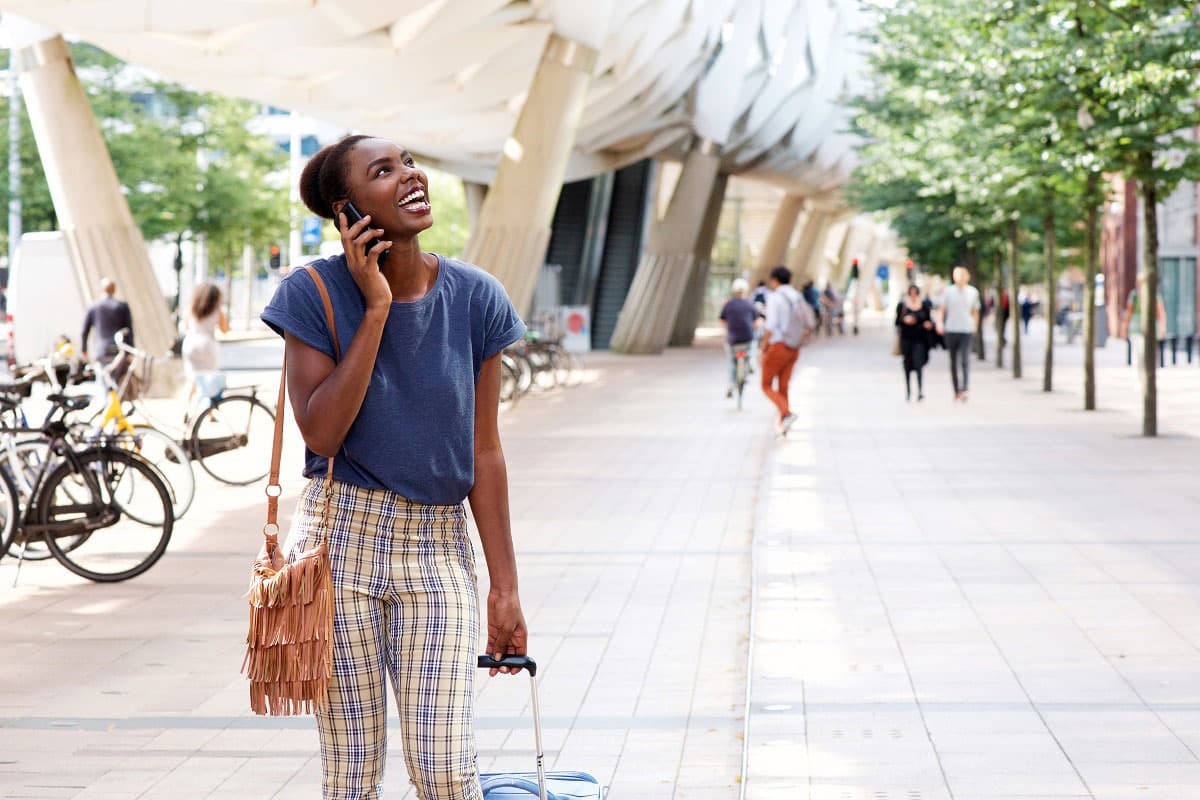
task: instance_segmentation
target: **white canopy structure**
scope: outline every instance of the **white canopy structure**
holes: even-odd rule
[[[553,32],[599,51],[566,177],[569,181],[610,170],[683,143],[693,131],[730,148],[726,163],[731,172],[749,172],[799,191],[822,190],[845,178],[850,148],[838,102],[854,89],[858,11],[853,0],[319,0],[0,0],[0,12],[10,11],[101,47],[124,59],[191,86],[263,102],[399,141],[416,153],[469,180],[489,184],[529,90],[548,36]]]
[[[100,136],[71,131],[95,126],[73,81],[67,49],[54,31],[93,43],[130,62],[196,88],[247,98],[399,142],[423,160],[489,188],[475,217],[466,257],[500,277],[519,309],[531,309],[563,183],[601,177],[654,156],[684,162],[669,209],[637,243],[637,274],[620,281],[623,300],[611,342],[614,349],[647,353],[690,342],[704,294],[708,258],[728,178],[734,174],[768,182],[786,192],[768,249],[781,260],[800,214],[819,199],[824,211],[807,215],[802,239],[818,249],[841,210],[829,211],[827,199],[849,176],[853,155],[844,102],[860,88],[859,0],[195,0],[0,0],[0,16],[37,23],[10,37],[42,154],[73,166],[47,169],[55,202],[82,277],[124,268],[105,241],[116,236],[127,250],[140,240],[127,213],[96,214],[96,209],[124,205],[111,174],[95,166],[103,157]],[[611,180],[585,205],[601,224],[613,190]],[[605,248],[594,242],[589,252],[603,262]]]

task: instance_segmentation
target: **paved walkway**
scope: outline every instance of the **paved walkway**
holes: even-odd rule
[[[651,359],[594,355],[588,384],[526,400],[504,418],[524,604],[540,660],[550,766],[588,770],[613,787],[612,799],[748,800],[1053,800],[1200,797],[1200,553],[1197,549],[1200,367],[1178,367],[1163,374],[1163,439],[1138,439],[1136,382],[1117,347],[1102,354],[1101,413],[1077,412],[1077,369],[1064,349],[1059,393],[1042,395],[1037,377],[1015,382],[989,365],[976,367],[970,405],[951,404],[943,353],[934,355],[924,404],[905,404],[886,332],[878,328],[806,350],[793,393],[801,421],[784,443],[771,437],[765,402],[755,393],[739,415],[719,396],[722,367],[711,345]],[[83,584],[53,564],[28,565],[16,590],[9,558],[0,567],[0,798],[248,798],[318,796],[316,738],[308,719],[258,719],[247,713],[240,665],[246,573],[261,515],[261,493],[215,486],[201,477],[201,495],[162,562],[147,575],[118,587]],[[532,762],[526,682],[503,677],[479,681],[479,746],[483,770],[524,769]],[[756,587],[747,775],[741,777],[751,585]],[[411,797],[398,751],[386,780],[390,797]],[[299,458],[294,434],[286,458]]]
[[[720,396],[721,368],[711,347],[658,359],[593,356],[587,384],[526,399],[503,418],[523,600],[532,635],[531,652],[538,660],[549,766],[587,770],[612,787],[614,799],[735,798],[741,766],[750,548],[757,485],[769,438],[763,416],[734,412]],[[316,737],[309,719],[258,719],[247,713],[247,689],[239,673],[246,616],[243,594],[263,512],[261,490],[224,488],[200,476],[196,506],[179,525],[166,558],[144,577],[118,586],[97,586],[78,581],[53,563],[27,565],[15,591],[11,558],[0,564],[0,796],[96,798],[314,798],[320,795]],[[486,771],[532,769],[533,751],[527,680],[481,674],[478,708],[480,767]],[[386,782],[390,797],[411,797],[396,738]],[[291,434],[284,462],[298,463],[298,436]],[[289,508],[301,482],[292,480],[282,507]],[[242,359],[250,366],[263,363],[260,352]]]
[[[756,607],[748,795],[752,799],[876,800],[1121,799],[1189,800],[1200,796],[1200,492],[1196,479],[1200,456],[1200,368],[1179,366],[1161,373],[1163,439],[1140,439],[1136,372],[1124,367],[1121,341],[1100,355],[1100,413],[1080,412],[1078,354],[1060,349],[1059,394],[1041,393],[1041,340],[1027,350],[1026,376],[1020,383],[989,365],[976,367],[969,405],[953,405],[944,352],[933,356],[924,404],[904,403],[901,372],[885,332],[876,329],[860,341],[842,340],[808,351],[800,375],[800,421],[786,442],[772,450],[756,539]]]

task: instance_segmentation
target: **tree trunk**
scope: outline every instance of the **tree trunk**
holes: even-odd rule
[[[1010,218],[1009,225],[1010,263],[1009,316],[1012,321],[1012,372],[1013,378],[1018,379],[1022,377],[1021,339],[1021,320],[1018,299],[1020,278],[1019,273],[1019,228],[1017,220]]]
[[[1055,315],[1056,285],[1055,271],[1056,263],[1056,248],[1055,213],[1053,205],[1053,193],[1047,192],[1046,208],[1043,218],[1045,271],[1045,296],[1044,313],[1047,323],[1047,327],[1044,350],[1043,392],[1051,392],[1053,388],[1053,362],[1054,328],[1053,323]]]
[[[1098,198],[1099,173],[1093,171],[1088,173],[1085,194],[1086,211],[1085,216],[1085,272],[1083,321],[1084,345],[1084,410],[1096,410],[1095,356],[1096,331],[1095,320],[1096,306],[1095,287],[1098,264],[1099,227]]]
[[[977,319],[975,335],[973,339],[973,347],[979,361],[986,361],[986,352],[983,334],[983,316],[982,308]],[[974,245],[967,245],[964,257],[964,264],[972,275],[972,280],[977,282],[978,260],[978,253]]]
[[[1157,436],[1157,401],[1156,374],[1158,355],[1157,329],[1158,281],[1157,253],[1158,249],[1157,214],[1157,186],[1152,178],[1146,177],[1141,182],[1144,206],[1143,213],[1145,233],[1144,262],[1144,286],[1139,287],[1143,340],[1142,376],[1143,390],[1143,435],[1149,437]],[[1152,167],[1153,153],[1143,153],[1139,158],[1139,166],[1143,175],[1147,175]]]
[[[993,305],[994,321],[997,336],[996,363],[997,368],[1003,368],[1004,362],[1005,331],[1002,304],[1002,297],[1004,282],[1003,250],[998,245],[995,253],[996,269],[995,292],[995,301]]]

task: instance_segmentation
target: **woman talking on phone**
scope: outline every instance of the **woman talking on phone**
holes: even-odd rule
[[[325,799],[361,800],[380,797],[386,751],[386,688],[389,677],[398,707],[408,773],[421,800],[480,800],[471,708],[478,634],[476,573],[463,502],[470,502],[491,579],[487,605],[487,653],[525,655],[527,632],[518,597],[516,568],[510,528],[506,466],[498,431],[501,350],[521,338],[525,328],[499,282],[478,267],[420,250],[418,235],[433,224],[428,179],[405,150],[389,140],[352,135],[320,150],[301,175],[301,198],[314,213],[337,222],[345,254],[314,263],[330,294],[341,355],[337,362],[319,291],[308,273],[297,269],[283,281],[261,318],[284,337],[288,385],[294,415],[307,447],[304,474],[311,479],[298,506],[287,547],[294,554],[315,546],[327,458],[334,457],[334,487],[328,543],[335,589],[334,664],[328,706],[318,713]]]

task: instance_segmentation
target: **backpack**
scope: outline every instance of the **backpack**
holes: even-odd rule
[[[817,328],[818,322],[816,315],[811,306],[798,291],[786,292],[780,289],[776,292],[781,292],[789,307],[789,322],[797,326],[801,333],[801,343],[808,338],[811,332]]]
[[[797,292],[794,300],[789,297],[789,304],[791,308],[793,322],[797,323],[805,337],[819,326],[818,319],[812,306],[803,295]]]

